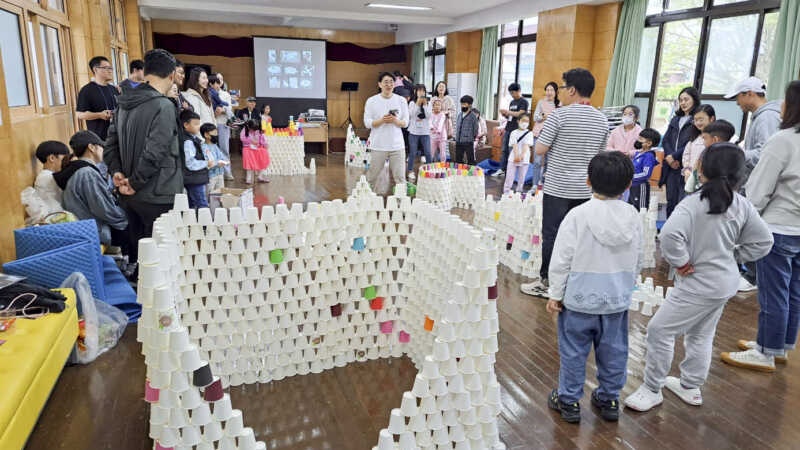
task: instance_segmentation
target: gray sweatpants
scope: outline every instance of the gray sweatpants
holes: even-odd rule
[[[367,180],[372,188],[377,192],[376,183],[383,169],[387,159],[389,160],[389,169],[391,177],[391,182],[389,192],[393,194],[393,189],[395,185],[405,182],[405,150],[385,151],[377,151],[373,150],[371,153],[371,159],[367,173]]]
[[[676,294],[674,289],[649,322],[646,337],[647,347],[644,383],[651,391],[658,392],[664,385],[672,364],[676,337],[684,334],[685,357],[680,364],[681,384],[688,389],[703,386],[708,374],[712,356],[712,347],[717,325],[727,300],[691,298],[685,294]]]

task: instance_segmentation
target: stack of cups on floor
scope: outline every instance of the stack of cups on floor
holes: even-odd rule
[[[485,201],[475,207],[474,223],[476,227],[488,227],[496,229],[499,243],[500,263],[508,267],[514,273],[533,278],[538,277],[541,264],[541,250],[542,200],[543,196],[510,192],[501,196],[498,201],[494,201],[493,196],[487,196]]]
[[[467,209],[483,202],[485,191],[485,183],[482,169],[472,166],[450,163],[431,163],[420,166],[417,187],[416,196],[446,210],[456,207]]]
[[[416,414],[403,415],[403,433],[396,417],[390,430],[408,447],[412,441],[421,448],[451,444],[461,448],[502,448],[496,431],[500,389],[493,370],[499,329],[496,304],[497,250],[493,230],[480,231],[423,201],[412,202],[403,189],[383,202],[361,178],[348,201],[285,205],[243,209],[189,210],[185,196],[176,196],[175,208],[155,221],[154,238],[141,241],[140,298],[145,311],[138,327],[148,370],[148,400],[155,405],[150,433],[161,448],[197,445],[201,448],[264,448],[242,421],[241,412],[232,409],[225,387],[265,382],[344,366],[350,362],[409,355],[420,371],[418,393],[426,386],[426,395],[415,395]],[[402,414],[412,411],[404,396]],[[382,432],[383,448],[389,443]]]
[[[656,268],[656,244],[657,228],[658,206],[658,198],[656,193],[652,193],[648,210],[640,209],[640,216],[642,221],[643,239],[643,268]]]
[[[312,174],[316,171],[314,159],[311,160],[309,169],[305,167],[305,163],[304,136],[276,136],[265,136],[267,141],[270,160],[269,167],[262,172],[268,175],[295,175]]]
[[[371,152],[366,145],[354,132],[351,123],[348,127],[345,145],[345,165],[360,168],[368,168],[371,157]]]
[[[639,274],[637,281],[637,285],[633,293],[630,308],[631,311],[639,311],[646,316],[652,316],[656,308],[662,304],[666,297],[673,288],[668,286],[665,295],[664,286],[654,286],[654,282],[653,278],[646,278],[642,283],[642,278]]]

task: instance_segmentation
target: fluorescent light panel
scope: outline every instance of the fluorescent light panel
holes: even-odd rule
[[[397,5],[390,4],[372,3],[367,3],[366,5],[367,7],[376,8],[395,9],[410,10],[423,11],[433,9],[430,7],[419,6]]]

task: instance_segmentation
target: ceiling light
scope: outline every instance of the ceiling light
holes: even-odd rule
[[[398,9],[407,10],[422,11],[431,10],[431,7],[419,6],[397,5],[389,4],[371,3],[367,3],[366,6],[368,7],[375,8]]]

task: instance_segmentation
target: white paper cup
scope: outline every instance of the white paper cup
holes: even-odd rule
[[[188,425],[181,428],[181,437],[182,445],[187,446],[195,446],[201,442],[202,436],[198,427],[196,426]]]
[[[189,205],[188,198],[187,194],[179,193],[180,194],[175,194],[173,208],[173,210],[178,211],[185,211],[189,210]]]
[[[159,254],[156,240],[152,238],[144,238],[139,240],[138,245],[138,261],[140,265],[156,265],[159,261]]]
[[[225,428],[225,435],[231,437],[237,437],[242,433],[243,427],[242,412],[239,410],[233,410],[230,418],[226,421]]]

